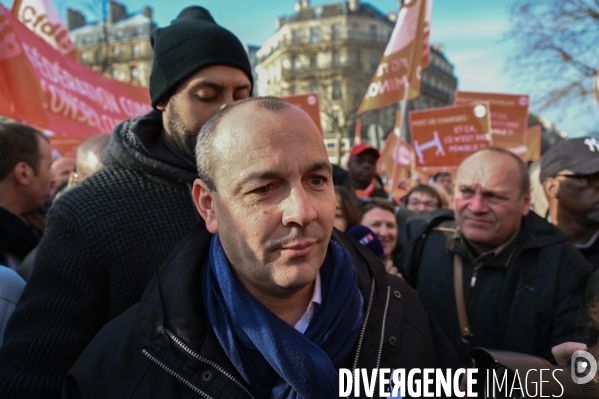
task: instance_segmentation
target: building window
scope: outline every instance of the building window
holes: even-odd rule
[[[360,50],[356,50],[352,52],[352,61],[353,65],[355,68],[359,68],[361,65],[361,54]]]
[[[292,71],[298,71],[299,69],[299,61],[297,56],[292,56],[291,59],[291,67]]]
[[[322,16],[324,9],[322,6],[319,6],[314,8],[314,17],[316,18],[320,18]]]
[[[310,92],[318,92],[318,84],[314,81],[310,83]]]
[[[138,44],[134,44],[132,48],[132,53],[133,57],[138,57],[140,54],[140,46]]]
[[[332,27],[331,38],[332,40],[336,40],[341,39],[341,24],[333,24]]]
[[[115,32],[115,35],[117,39],[122,39],[124,34],[122,30],[119,30]]]
[[[119,77],[119,73],[118,69],[114,68],[113,68],[111,73],[113,78],[116,79],[120,78]]]
[[[333,67],[340,67],[341,65],[341,60],[340,53],[337,51],[333,51],[332,56],[332,63]]]
[[[300,31],[298,30],[293,30],[292,33],[292,43],[295,44],[299,44],[300,42]]]
[[[95,57],[94,57],[96,62],[102,62],[103,56],[102,58],[102,54],[100,50],[96,50],[95,53]]]
[[[113,50],[113,57],[115,58],[119,58],[121,51],[120,52],[120,47],[114,47]]]
[[[377,26],[372,24],[370,25],[369,26],[369,35],[370,41],[377,41]]]
[[[370,64],[372,69],[376,69],[378,67],[381,57],[377,54],[372,54],[371,57],[371,62]]]
[[[310,29],[310,41],[311,43],[315,43],[319,42],[319,28],[315,27],[311,28]]]
[[[339,81],[334,81],[332,87],[332,99],[335,100],[340,100],[341,98],[341,82]]]
[[[312,54],[314,55],[310,55],[310,67],[313,71],[314,70],[318,69],[317,54]]]
[[[295,85],[293,84],[292,83],[289,87],[289,94],[291,95],[295,94]]]
[[[130,68],[130,75],[131,79],[137,79],[139,75],[139,73],[138,69],[136,65],[131,65]]]

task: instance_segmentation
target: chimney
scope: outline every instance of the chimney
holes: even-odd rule
[[[309,8],[310,6],[310,1],[308,0],[302,0],[302,8],[305,9]]]
[[[111,0],[110,3],[109,15],[110,23],[113,24],[117,22],[127,15],[127,12],[125,6],[115,1]]]
[[[355,12],[359,11],[360,7],[360,1],[358,0],[349,0],[349,7],[350,11]]]
[[[145,6],[143,12],[144,16],[150,20],[151,22],[152,20],[153,14],[152,7],[148,6]]]
[[[86,24],[86,20],[84,16],[78,11],[68,8],[67,11],[67,29],[70,31],[82,26]]]
[[[297,14],[302,8],[302,4],[301,1],[297,1],[295,4],[294,9],[294,10]]]

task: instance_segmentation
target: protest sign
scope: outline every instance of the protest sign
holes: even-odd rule
[[[315,123],[322,135],[323,133],[320,116],[320,109],[318,93],[316,92],[310,92],[312,93],[293,95],[283,97],[283,99],[293,105],[298,107],[308,114]]]
[[[360,105],[357,114],[405,100],[413,99],[419,96],[422,69],[426,67],[430,61],[430,27],[432,11],[432,0],[406,0],[402,4],[394,30],[374,76]]]
[[[61,54],[32,32],[0,5],[0,114],[24,123],[32,125],[50,135],[82,140],[97,134],[111,132],[117,124],[127,119],[144,114],[151,110],[149,93],[147,89],[106,78],[87,69]]]
[[[12,13],[26,26],[34,33],[42,38],[49,44],[64,55],[77,62],[80,60],[80,54],[71,40],[67,29],[64,25],[60,17],[58,12],[50,0],[15,0],[12,9]]]
[[[491,127],[489,107],[488,101],[470,104],[410,112],[409,119],[412,136],[412,145],[415,155],[416,167],[457,167],[468,154],[491,144],[490,135]]]
[[[493,145],[504,148],[516,145],[522,145],[524,140],[524,134],[528,125],[529,95],[522,95],[456,91],[454,105],[467,104],[482,101],[488,101],[490,105],[492,134]]]

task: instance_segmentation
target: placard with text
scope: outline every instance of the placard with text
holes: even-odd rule
[[[409,120],[412,137],[412,146],[415,154],[416,167],[457,167],[467,155],[481,148],[491,145],[491,127],[489,102],[479,102],[471,104],[409,112]]]

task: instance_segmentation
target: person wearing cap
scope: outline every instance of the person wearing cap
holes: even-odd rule
[[[153,63],[149,87],[153,110],[147,114],[125,121],[116,127],[102,156],[104,168],[64,194],[49,213],[46,233],[39,247],[33,271],[17,308],[8,324],[0,354],[0,397],[4,399],[19,398],[60,398],[62,380],[81,352],[103,325],[139,301],[151,277],[182,236],[197,223],[202,223],[191,197],[191,188],[198,175],[193,154],[196,136],[203,124],[225,104],[249,97],[253,86],[252,71],[244,46],[235,35],[216,23],[208,11],[198,5],[184,9],[170,25],[152,32]]]
[[[349,188],[355,193],[356,197],[361,199],[374,197],[387,198],[388,196],[376,174],[376,169],[377,160],[381,157],[378,150],[363,143],[356,145],[351,149],[349,163],[348,161]]]
[[[599,141],[592,137],[583,137],[561,141],[555,145],[542,156],[541,161],[540,180],[549,203],[547,219],[565,233],[595,269],[599,268]]]
[[[406,279],[418,292],[460,354],[464,364],[468,363],[468,350],[473,347],[514,351],[552,359],[551,347],[569,341],[584,342],[588,340],[584,310],[582,306],[584,287],[590,268],[582,256],[559,229],[529,210],[530,200],[530,185],[526,166],[519,157],[503,149],[492,147],[486,147],[471,154],[462,162],[457,171],[454,194],[455,222],[444,218],[432,219],[426,227],[412,233],[413,239],[404,246],[400,268]]]

